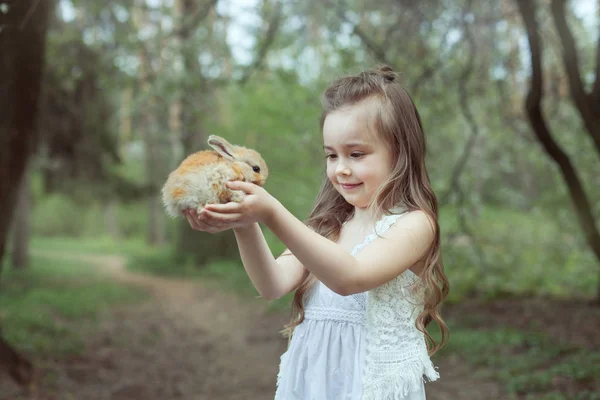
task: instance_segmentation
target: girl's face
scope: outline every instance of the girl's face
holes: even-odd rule
[[[388,145],[375,133],[368,130],[367,123],[372,117],[371,108],[376,105],[364,101],[355,105],[329,113],[324,122],[323,128],[324,150],[327,157],[327,176],[337,190],[347,202],[358,208],[366,208],[384,180],[389,176],[392,168],[392,157]]]

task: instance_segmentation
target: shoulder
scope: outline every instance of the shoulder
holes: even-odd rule
[[[417,263],[429,252],[434,241],[435,224],[424,211],[412,211],[401,214],[397,214],[384,217],[379,225],[382,229],[368,246],[356,254],[357,266],[354,270],[354,275],[351,280],[350,288],[346,293],[358,293],[378,287],[392,280]]]
[[[427,247],[433,242],[435,235],[435,222],[432,217],[422,210],[416,210],[398,214],[393,214],[387,217],[391,219],[391,226],[386,231],[383,236],[392,239],[405,240],[409,238],[415,240],[417,240]]]

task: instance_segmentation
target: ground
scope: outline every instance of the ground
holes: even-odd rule
[[[125,259],[117,256],[82,256],[86,264],[94,265],[122,284],[141,286],[152,293],[151,298],[143,303],[118,307],[102,317],[100,326],[95,335],[89,338],[83,355],[66,359],[53,360],[47,359],[34,360],[38,370],[37,383],[27,392],[22,391],[4,376],[0,378],[0,399],[62,400],[179,399],[260,400],[273,399],[280,356],[284,351],[288,342],[277,333],[289,316],[284,314],[265,313],[265,300],[240,298],[207,282],[157,277],[130,272],[125,267]],[[426,384],[427,400],[456,399],[507,399],[496,382],[477,377],[472,368],[457,356],[434,359],[442,377],[439,381]],[[498,323],[501,319],[491,318],[486,323]],[[570,336],[570,330],[555,333]],[[451,309],[450,313],[470,311]],[[507,313],[505,318],[512,319],[513,314]],[[591,327],[584,335],[593,334]],[[597,340],[595,336],[584,340]]]

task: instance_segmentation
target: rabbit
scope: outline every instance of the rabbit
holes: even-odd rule
[[[243,147],[231,145],[227,140],[215,135],[210,135],[207,142],[215,150],[206,150],[197,152],[185,158],[177,168],[169,174],[168,178],[162,190],[162,197],[164,206],[168,215],[175,218],[185,209],[194,209],[199,212],[207,204],[215,204],[232,202],[241,202],[246,194],[242,191],[225,188],[226,181],[237,180],[251,182],[260,186],[264,185],[268,176],[268,168],[264,160],[257,151]]]

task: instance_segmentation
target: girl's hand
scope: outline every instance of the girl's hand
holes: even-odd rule
[[[212,233],[216,233],[224,231],[230,229],[239,227],[238,224],[233,224],[225,222],[226,221],[218,222],[212,220],[208,217],[206,212],[203,208],[199,215],[195,209],[187,209],[182,211],[183,216],[187,219],[192,229],[205,232]]]
[[[214,233],[223,231],[229,229],[241,228],[256,222],[263,222],[269,219],[274,212],[277,200],[261,187],[252,183],[237,181],[232,181],[227,183],[228,189],[245,191],[246,195],[242,202],[231,202],[224,204],[210,204],[205,206],[197,216],[194,210],[186,210],[185,215],[193,229]]]

